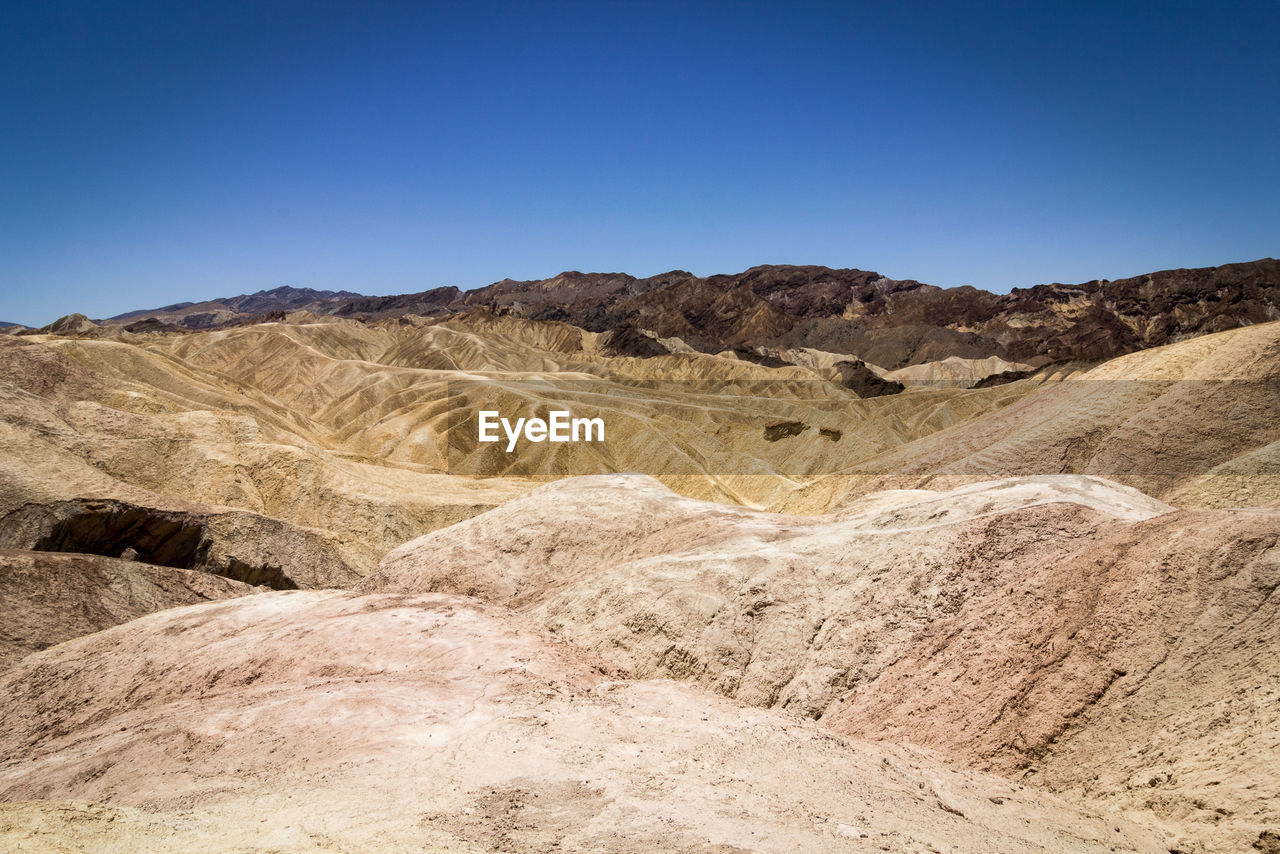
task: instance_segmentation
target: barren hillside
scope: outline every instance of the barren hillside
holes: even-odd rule
[[[675,682],[618,680],[596,661],[518,614],[458,597],[279,592],[162,613],[32,656],[0,678],[8,725],[0,736],[0,839],[37,848],[108,835],[120,846],[228,851],[267,847],[277,850],[722,851],[966,850],[1162,851],[1150,833],[1118,819],[1100,817],[1044,794],[919,753],[839,738],[792,716],[748,709]]]
[[[9,616],[0,631],[0,847],[22,850],[1183,851],[1263,850],[1280,836],[1280,633],[1280,340],[1269,261],[1076,286],[1047,286],[1000,297],[824,268],[759,268],[734,277],[584,275],[390,299],[284,290],[96,322],[77,314],[38,332],[0,336],[0,600]],[[545,418],[553,409],[602,420],[602,441],[486,443],[478,435],[478,413]]]
[[[792,710],[843,734],[928,747],[967,764],[1082,796],[1215,850],[1239,848],[1280,821],[1272,790],[1256,786],[1280,764],[1277,587],[1280,583],[1280,511],[1177,511],[1127,488],[1083,476],[1041,476],[975,485],[947,494],[918,491],[871,495],[838,517],[808,519],[726,508],[677,496],[648,478],[576,478],[545,487],[471,520],[393,550],[360,590],[456,592],[516,608],[540,619],[562,636],[641,677],[690,680],[752,705]]]

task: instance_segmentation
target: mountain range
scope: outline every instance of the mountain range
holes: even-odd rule
[[[890,371],[952,357],[970,359],[999,358],[1036,367],[1070,361],[1094,362],[1197,335],[1280,319],[1280,262],[1268,258],[1207,268],[1166,270],[1114,281],[1038,285],[996,295],[970,286],[942,288],[910,280],[895,280],[870,271],[809,266],[759,266],[737,274],[700,277],[678,270],[642,279],[619,273],[566,272],[548,279],[524,281],[505,280],[467,292],[448,286],[411,294],[379,297],[285,286],[252,294],[129,312],[97,323],[139,332],[178,329],[207,329],[282,317],[291,312],[369,320],[410,315],[437,316],[481,308],[528,319],[562,321],[593,332],[614,332],[616,354],[645,356],[673,351],[666,338],[699,352],[735,351],[752,361],[777,355],[777,351],[807,348],[852,356]]]

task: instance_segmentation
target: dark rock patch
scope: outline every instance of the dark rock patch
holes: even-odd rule
[[[774,442],[798,435],[808,429],[808,425],[798,421],[788,421],[766,426],[764,429],[764,437],[767,441]]]

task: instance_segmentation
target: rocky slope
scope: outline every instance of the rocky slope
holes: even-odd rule
[[[198,571],[184,570],[86,554],[63,554],[0,549],[0,608],[6,616],[0,631],[0,670],[34,652],[129,621],[146,614],[174,607],[241,596],[256,592],[250,585]]]
[[[0,678],[7,725],[0,734],[0,839],[7,846],[41,849],[103,838],[135,850],[208,850],[659,851],[1081,851],[1165,852],[1154,835],[1116,817],[1103,817],[1005,780],[957,768],[925,753],[846,740],[788,715],[746,708],[677,682],[619,681],[592,658],[515,613],[455,597],[292,592],[268,594],[155,614],[29,657]]]
[[[778,506],[786,509],[827,508],[868,492],[899,486],[945,486],[976,479],[1060,472],[1092,474],[1121,482],[1179,506],[1224,507],[1271,505],[1280,502],[1280,323],[1269,323],[1212,335],[1125,356],[1059,382],[1045,383],[1003,409],[984,413],[882,453],[852,462],[842,476],[811,484]]]
[[[364,575],[390,547],[427,530],[467,518],[529,488],[520,482],[473,482],[416,466],[379,465],[377,458],[342,453],[326,429],[264,393],[212,371],[201,371],[132,343],[54,338],[5,340],[0,355],[0,513],[0,528],[11,547],[31,548],[83,500],[121,502],[144,510],[147,517],[181,514],[199,528],[199,563],[231,567],[230,561],[283,568],[297,586],[333,585],[351,580],[347,567]],[[238,353],[248,365],[257,362],[251,338]],[[265,377],[282,369],[269,362],[260,366]],[[94,551],[110,547],[124,548],[123,541],[93,547]],[[350,395],[351,386],[339,386],[335,394]]]
[[[362,591],[452,591],[513,607],[536,617],[579,646],[639,676],[687,679],[750,704],[799,712],[840,733],[931,748],[975,767],[1008,774],[1113,807],[1164,830],[1186,850],[1238,850],[1280,824],[1280,812],[1269,788],[1256,786],[1280,765],[1280,603],[1280,511],[1179,511],[1105,480],[1064,476],[1007,480],[939,494],[921,490],[869,496],[836,518],[786,517],[694,501],[671,493],[649,478],[615,476],[567,480],[539,489],[482,516],[421,538],[390,553]]]

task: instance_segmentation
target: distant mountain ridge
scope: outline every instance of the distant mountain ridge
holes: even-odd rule
[[[104,323],[117,323],[152,318],[168,321],[184,328],[202,328],[226,322],[225,313],[229,312],[236,315],[251,316],[270,312],[300,310],[312,305],[360,298],[360,294],[348,291],[333,291],[282,286],[268,290],[199,302],[181,302],[159,308],[130,311],[107,319]]]
[[[657,339],[678,339],[704,353],[730,350],[750,358],[779,350],[808,348],[853,356],[890,370],[952,357],[982,359],[990,356],[1035,365],[1077,360],[1094,362],[1197,335],[1280,319],[1280,262],[1269,258],[1209,268],[1167,270],[1115,281],[1038,285],[999,295],[968,286],[942,288],[912,280],[894,280],[871,271],[810,266],[757,266],[740,273],[699,277],[681,269],[641,279],[622,273],[565,272],[543,280],[504,280],[468,292],[449,285],[417,293],[381,297],[285,286],[254,294],[126,313],[104,322],[112,326],[149,321],[135,331],[194,330],[269,319],[294,311],[372,321],[411,314],[432,315],[482,310],[540,321],[562,321],[591,331],[613,333],[617,353],[644,357],[664,351]]]

